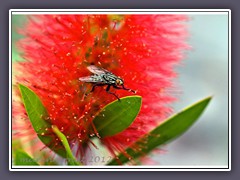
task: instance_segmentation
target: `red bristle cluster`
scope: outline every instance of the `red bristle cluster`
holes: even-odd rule
[[[26,37],[18,42],[18,46],[25,61],[16,63],[17,74],[16,79],[17,83],[21,83],[26,85],[34,91],[40,97],[48,112],[50,122],[55,125],[67,136],[70,143],[77,143],[80,151],[82,143],[89,142],[89,136],[92,132],[92,120],[98,111],[106,105],[117,98],[107,93],[103,87],[96,87],[95,91],[86,96],[84,95],[91,90],[92,85],[78,80],[81,77],[87,76],[91,74],[87,69],[89,65],[93,64],[108,70],[124,79],[124,85],[129,88],[136,90],[138,95],[142,96],[142,107],[139,115],[130,127],[115,136],[101,139],[111,152],[121,151],[146,133],[163,120],[171,111],[168,105],[175,99],[167,90],[173,87],[172,80],[176,75],[173,68],[182,58],[182,52],[186,47],[185,41],[186,35],[185,30],[185,26],[182,22],[186,20],[186,16],[174,15],[43,15],[37,15],[29,18],[27,26],[20,30]],[[120,98],[132,94],[127,91],[110,89],[115,92]],[[19,118],[19,114],[24,115],[25,111],[22,108],[21,111],[14,111],[13,116]],[[20,127],[15,131],[21,131]]]

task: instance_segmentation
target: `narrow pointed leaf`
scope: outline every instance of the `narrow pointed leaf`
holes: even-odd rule
[[[117,158],[113,159],[108,165],[115,165],[122,164],[126,163],[132,159],[135,159],[147,154],[155,148],[161,145],[165,144],[181,135],[182,134],[193,125],[193,123],[197,120],[204,110],[210,101],[212,97],[208,97],[186,108],[180,112],[174,115],[166,120],[156,128],[133,144],[131,147],[127,148],[124,154],[123,153],[119,154]],[[126,154],[128,154],[128,157],[126,157]]]
[[[15,153],[15,160],[14,158],[15,165],[24,165],[22,166],[29,165],[39,165],[36,161],[25,152],[21,150],[17,150]]]
[[[67,155],[67,160],[69,165],[80,165],[79,161],[78,163],[77,161],[73,155],[71,151],[71,149],[68,143],[67,139],[63,133],[56,127],[58,126],[52,126],[53,131],[58,137],[62,143],[66,151]]]
[[[61,145],[55,146],[54,142],[56,137],[53,132],[49,135],[46,135],[49,133],[49,129],[51,129],[51,125],[48,121],[44,119],[48,116],[47,112],[39,97],[31,90],[27,87],[23,85],[20,84],[19,87],[22,97],[23,103],[25,107],[27,113],[32,125],[40,140],[48,147],[58,154],[63,157],[66,157],[66,153],[64,147]]]
[[[112,136],[121,132],[130,126],[140,111],[142,99],[140,96],[129,96],[127,97],[121,98],[120,101],[117,100],[105,106],[96,116],[93,121],[93,122],[98,133],[101,138],[109,136]]]

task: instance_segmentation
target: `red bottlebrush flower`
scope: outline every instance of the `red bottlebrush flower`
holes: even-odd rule
[[[49,114],[49,121],[60,129],[65,134],[68,139],[70,144],[78,144],[79,153],[83,151],[82,146],[83,143],[89,142],[89,136],[93,118],[102,107],[116,99],[115,97],[107,93],[104,87],[96,87],[94,91],[85,97],[85,94],[91,90],[92,85],[78,80],[81,77],[90,75],[87,67],[93,64],[108,70],[124,79],[124,84],[131,89],[137,90],[137,94],[141,96],[143,101],[140,113],[131,126],[122,132],[114,136],[101,139],[102,143],[106,145],[110,152],[114,153],[122,151],[132,143],[145,134],[158,124],[172,111],[168,105],[175,99],[167,90],[173,87],[172,80],[176,75],[173,68],[182,58],[182,50],[186,48],[184,40],[186,38],[185,27],[181,22],[186,20],[186,16],[178,15],[43,15],[37,15],[29,18],[29,22],[21,31],[25,36],[18,44],[19,49],[22,53],[22,57],[27,61],[17,63],[15,68],[19,71],[16,77],[16,81],[26,85],[32,89],[41,99]],[[15,110],[13,114],[14,119],[19,121],[19,116],[27,120],[25,110],[16,108],[17,102],[13,104]],[[132,94],[127,91],[112,89],[120,98]],[[16,126],[16,132],[22,132],[22,127]],[[28,120],[26,121],[31,132],[33,131]]]

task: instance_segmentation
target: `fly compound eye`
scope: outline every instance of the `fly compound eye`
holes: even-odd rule
[[[121,85],[123,84],[123,81],[120,79],[116,79],[116,85],[120,86]]]

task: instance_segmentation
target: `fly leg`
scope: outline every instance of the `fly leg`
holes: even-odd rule
[[[90,92],[90,93],[94,91],[95,89],[95,87],[100,86],[105,86],[105,84],[94,84]]]
[[[95,87],[100,86],[104,86],[106,84],[94,84],[92,87],[91,91],[90,92],[85,94],[85,96],[87,96],[96,89],[95,88]]]
[[[98,86],[98,84],[94,84],[92,87],[91,91],[89,93],[93,92],[96,86]]]
[[[114,93],[109,91],[111,86],[112,85],[108,85],[106,89],[107,93],[114,95],[118,100],[119,101],[120,101],[119,97]]]
[[[134,93],[136,93],[134,90],[123,87],[125,86],[123,85],[122,84],[122,88],[115,85],[112,86],[116,89],[121,89],[133,92]]]
[[[130,91],[135,94],[136,92],[134,90],[127,88],[126,89],[122,83],[122,85],[123,89],[129,91]]]

